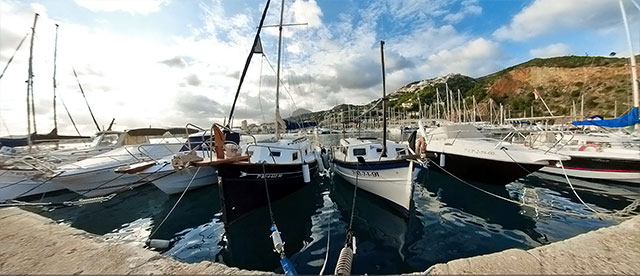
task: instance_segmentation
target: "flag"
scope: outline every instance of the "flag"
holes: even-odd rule
[[[540,98],[540,96],[536,89],[534,89],[533,94],[534,92],[534,96],[536,100],[539,98]]]
[[[262,54],[263,52],[263,50],[260,38],[259,36],[255,44],[254,43],[253,52],[254,53]]]

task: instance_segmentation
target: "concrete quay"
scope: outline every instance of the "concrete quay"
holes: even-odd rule
[[[59,224],[45,217],[17,208],[0,208],[0,274],[4,275],[45,274],[90,274],[94,275],[139,274],[168,274],[172,275],[181,274],[210,274],[240,275],[273,274],[265,272],[244,270],[228,267],[223,264],[206,261],[193,264],[182,263],[153,251],[145,249],[131,243],[105,241],[99,236],[64,225]]]
[[[435,275],[456,274],[508,274],[512,275],[537,274],[570,274],[574,275],[595,274],[603,275],[608,274],[640,274],[640,216],[636,216],[619,224],[578,235],[569,239],[542,246],[529,250],[511,249],[495,253],[450,261],[446,263],[434,265],[421,274]]]
[[[269,272],[243,270],[208,261],[192,264],[183,263],[131,243],[108,241],[99,236],[64,225],[59,224],[47,218],[18,208],[0,208],[0,274],[148,274],[234,274],[238,275],[273,274]],[[617,225],[582,234],[566,240],[528,250],[511,249],[496,253],[455,260],[442,264],[437,264],[423,272],[411,273],[433,275],[454,274],[640,274],[640,216],[636,216]]]

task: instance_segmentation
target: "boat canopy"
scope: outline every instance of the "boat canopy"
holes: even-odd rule
[[[126,133],[131,136],[160,136],[164,135],[164,133],[168,132],[175,135],[186,134],[190,134],[198,132],[198,130],[181,127],[175,127],[173,128],[140,128],[127,130]]]
[[[286,129],[289,130],[293,130],[303,128],[313,127],[317,126],[317,122],[310,122],[306,121],[302,122],[296,122],[290,121],[285,119]]]
[[[571,123],[576,126],[581,125],[591,125],[605,127],[625,127],[640,123],[638,107],[635,107],[629,111],[629,112],[622,116],[617,118],[605,120],[593,120],[575,121]]]

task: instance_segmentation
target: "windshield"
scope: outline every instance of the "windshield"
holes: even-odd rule
[[[106,147],[116,145],[118,141],[119,135],[117,134],[104,134],[100,136],[99,136],[92,142],[91,147]]]

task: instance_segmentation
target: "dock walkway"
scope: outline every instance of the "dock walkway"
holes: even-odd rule
[[[569,239],[528,250],[511,249],[495,253],[450,261],[444,264],[436,264],[422,274],[436,275],[455,274],[509,274],[514,275],[537,274],[597,274],[601,275],[610,274],[640,274],[640,216],[636,216],[617,225],[600,229],[582,234]]]
[[[222,264],[205,261],[193,264],[182,263],[131,243],[106,241],[101,237],[64,225],[59,224],[47,218],[18,208],[1,208],[0,213],[0,274],[175,274],[272,274],[267,272],[243,270],[228,267]],[[579,235],[573,238],[528,250],[512,249],[496,253],[451,261],[445,264],[436,264],[426,271],[413,274],[578,274],[640,274],[640,215],[620,224]]]
[[[131,243],[106,241],[99,236],[64,225],[58,224],[48,218],[17,208],[0,208],[0,274],[4,275],[37,274],[91,274],[95,275],[138,274],[180,274],[184,275],[191,274],[239,274],[273,274],[265,272],[244,270],[228,267],[223,264],[206,261],[193,264],[182,263],[173,259]]]

